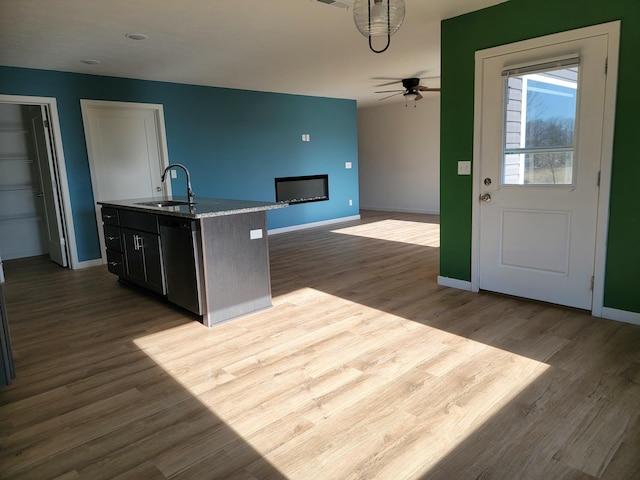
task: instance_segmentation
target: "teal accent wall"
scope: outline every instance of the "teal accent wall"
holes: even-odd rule
[[[640,48],[640,2],[636,0],[585,0],[578,2],[571,0],[510,0],[499,5],[442,21],[441,31],[442,47],[441,141],[441,234],[440,273],[443,277],[471,281],[471,233],[472,185],[470,176],[457,176],[457,161],[473,159],[474,54],[478,50],[559,32],[617,20],[621,20],[621,32],[611,190],[609,226],[608,230],[604,303],[605,307],[640,313],[640,251],[638,239],[640,235],[640,206],[637,183],[640,173],[636,139],[640,128],[640,95],[638,91],[640,64],[637,59]]]
[[[84,261],[100,257],[93,196],[79,99],[87,99],[162,104],[164,109],[169,161],[185,164],[191,171],[193,188],[197,196],[268,201],[275,201],[274,177],[322,174],[329,174],[329,201],[301,204],[268,213],[268,225],[270,229],[347,217],[359,214],[356,101],[198,86],[0,66],[0,94],[52,97],[57,101],[79,260]],[[184,194],[184,178],[181,172],[172,184],[175,194]],[[310,133],[311,142],[301,142],[302,133]],[[352,162],[353,169],[344,169],[345,162]]]

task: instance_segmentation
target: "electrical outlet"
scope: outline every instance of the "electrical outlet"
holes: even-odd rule
[[[352,162],[345,162],[345,169],[351,169],[352,167]]]
[[[177,177],[177,171],[172,169],[171,172],[171,177],[172,179],[176,179]]]
[[[350,200],[348,202],[349,206],[353,206],[353,202],[352,199],[348,199]]]

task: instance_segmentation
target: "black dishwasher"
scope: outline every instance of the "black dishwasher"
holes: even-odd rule
[[[200,237],[199,222],[194,220],[168,216],[159,216],[158,218],[168,300],[198,315],[203,315],[203,301],[201,291],[202,263],[200,249]]]

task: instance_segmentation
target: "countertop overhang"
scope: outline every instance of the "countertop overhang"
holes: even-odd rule
[[[288,206],[288,203],[244,200],[205,198],[196,198],[194,203],[182,205],[162,206],[146,205],[142,203],[158,203],[168,201],[177,201],[186,202],[188,198],[179,196],[164,196],[158,197],[104,201],[96,202],[101,205],[139,211],[143,211],[172,216],[194,219],[239,214],[284,208]]]

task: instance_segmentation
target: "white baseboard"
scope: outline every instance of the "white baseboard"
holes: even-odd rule
[[[459,289],[461,290],[472,291],[472,286],[471,282],[447,277],[438,276],[437,281],[438,285],[448,287]]]
[[[354,215],[352,216],[344,217],[328,220],[297,225],[292,226],[273,229],[268,230],[268,234],[271,235],[289,232],[311,228],[338,223],[341,223],[349,221],[358,220],[361,218],[360,215]]]
[[[440,211],[438,210],[421,209],[403,208],[388,207],[372,206],[363,206],[361,203],[360,208],[362,210],[366,210],[387,212],[410,213],[425,214],[436,215],[440,215]]]
[[[640,325],[640,313],[625,311],[606,307],[602,307],[602,318],[604,318],[618,321],[638,325]]]
[[[640,325],[640,313],[625,311],[606,307],[602,307],[601,316],[602,318],[638,325]],[[438,285],[469,291],[473,291],[471,282],[446,277],[438,276],[437,281]]]
[[[93,267],[103,265],[103,261],[100,257],[100,259],[96,259],[84,261],[80,261],[73,265],[73,269],[81,269]]]

